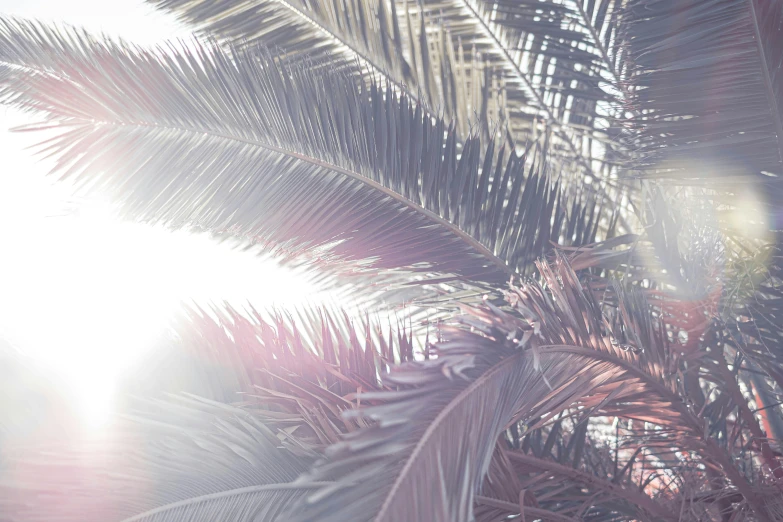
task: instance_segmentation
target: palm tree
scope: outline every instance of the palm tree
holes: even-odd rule
[[[783,1],[777,0],[352,0],[313,2],[306,0],[153,0],[193,26],[199,37],[155,50],[24,20],[3,20],[0,29],[0,95],[7,104],[38,114],[49,137],[41,149],[57,159],[56,172],[115,199],[127,219],[195,227],[261,245],[285,262],[306,266],[336,288],[349,288],[364,310],[395,310],[391,322],[326,310],[240,313],[227,307],[189,310],[173,343],[147,373],[164,375],[115,429],[112,446],[21,448],[8,457],[9,469],[22,470],[0,488],[1,520],[493,521],[498,520],[783,520],[780,395],[783,391],[783,264],[779,244],[783,133],[781,101]],[[164,380],[172,364],[193,366],[197,394],[161,395],[184,387]]]

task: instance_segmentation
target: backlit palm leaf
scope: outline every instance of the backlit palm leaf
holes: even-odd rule
[[[453,45],[461,50],[475,48],[494,69],[502,72],[509,107],[512,113],[509,117],[516,136],[534,136],[538,131],[533,119],[553,128],[560,152],[579,165],[585,173],[595,175],[603,169],[611,170],[611,164],[601,164],[603,160],[613,156],[612,150],[619,146],[615,120],[625,97],[625,89],[621,41],[618,21],[621,3],[614,0],[591,1],[571,0],[560,2],[524,2],[476,0],[452,0],[423,2],[427,11],[437,15],[449,29]]]
[[[82,447],[64,444],[44,447],[15,447],[10,469],[20,471],[4,475],[0,488],[1,519],[13,521],[133,521],[156,522],[182,520],[281,520],[280,513],[312,486],[292,485],[291,481],[306,468],[308,461],[279,448],[279,439],[250,413],[227,405],[193,397],[183,397],[176,400],[151,402],[144,407],[145,415],[119,422],[103,434],[105,438]]]
[[[629,62],[632,66],[636,109],[640,111],[636,123],[640,166],[649,177],[673,177],[695,183],[708,178],[711,184],[743,181],[758,184],[762,191],[776,194],[780,187],[782,138],[781,115],[781,57],[783,53],[783,41],[780,37],[781,2],[774,0],[748,0],[736,1],[714,0],[664,1],[630,0],[628,7]]]
[[[339,441],[339,436],[364,424],[341,420],[340,413],[357,405],[351,397],[357,390],[381,390],[378,376],[386,373],[386,365],[412,358],[412,337],[402,326],[384,331],[374,323],[353,324],[340,314],[324,310],[297,314],[264,316],[252,310],[242,314],[228,307],[209,311],[191,309],[175,327],[177,342],[161,347],[120,386],[136,396],[155,397],[169,395],[166,400],[121,400],[117,407],[127,417],[108,427],[101,439],[84,448],[81,441],[64,438],[56,444],[28,445],[13,437],[15,429],[8,429],[7,456],[0,469],[11,470],[0,479],[0,520],[170,521],[179,520],[286,520],[279,516],[304,492],[320,486],[290,483],[319,455],[325,445]],[[182,389],[199,394],[182,396]]]
[[[581,211],[577,193],[563,199],[557,185],[541,172],[543,160],[494,153],[493,143],[483,150],[478,138],[467,141],[458,154],[455,134],[440,120],[429,120],[405,98],[374,85],[365,90],[340,73],[313,74],[301,66],[286,67],[265,51],[253,47],[229,53],[211,44],[152,52],[112,42],[102,42],[75,31],[57,31],[34,24],[6,21],[2,30],[3,95],[15,105],[44,114],[48,122],[39,126],[55,133],[45,149],[56,156],[62,175],[108,192],[130,217],[179,225],[190,224],[272,242],[288,255],[323,250],[329,255],[383,269],[402,268],[450,273],[476,280],[497,281],[526,266],[554,240],[589,242],[602,218],[589,204]],[[53,41],[59,52],[48,52]]]
[[[171,12],[204,34],[214,35],[222,41],[232,45],[260,44],[281,49],[288,56],[304,55],[335,67],[360,65],[360,73],[366,77],[382,77],[411,98],[422,103],[430,115],[443,111],[450,122],[455,124],[460,138],[468,138],[471,124],[478,124],[486,138],[497,127],[503,128],[506,124],[507,112],[503,87],[490,67],[485,67],[481,58],[475,54],[456,52],[451,45],[451,38],[437,22],[437,16],[425,16],[415,1],[362,0],[315,2],[303,0],[268,0],[207,2],[188,0],[152,0],[152,4],[161,9]]]

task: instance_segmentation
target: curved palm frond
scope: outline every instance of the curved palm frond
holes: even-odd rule
[[[59,31],[32,23],[4,21],[2,33],[3,95],[10,103],[44,115],[48,123],[38,126],[54,133],[43,149],[57,157],[61,174],[110,193],[129,217],[177,224],[195,224],[210,230],[229,230],[243,237],[264,238],[288,253],[323,251],[336,258],[364,262],[374,268],[450,273],[473,280],[498,281],[525,267],[554,240],[589,242],[601,218],[587,198],[584,211],[577,196],[566,199],[533,158],[495,154],[493,142],[484,151],[478,139],[468,140],[458,154],[455,133],[441,121],[424,118],[420,109],[388,89],[356,87],[346,75],[329,72],[316,76],[304,69],[281,64],[268,52],[255,48],[227,52],[211,44],[152,52],[108,41],[98,41],[78,31]]]
[[[325,67],[353,68],[360,64],[362,72],[372,77],[378,74],[407,92],[407,88],[414,80],[414,73],[402,53],[402,37],[393,3],[389,6],[386,1],[368,0],[350,0],[339,4],[335,2],[310,2],[302,0],[268,0],[208,2],[185,0],[148,0],[156,8],[171,12],[203,34],[212,35],[229,45],[258,45],[281,49],[287,57],[294,59],[301,57]]]
[[[305,470],[309,461],[279,448],[279,439],[252,415],[241,409],[195,397],[182,397],[166,401],[149,401],[143,415],[130,417],[105,433],[105,438],[84,447],[73,445],[15,448],[12,459],[13,469],[19,470],[0,483],[3,520],[50,521],[102,521],[243,520],[281,520],[280,515],[295,499],[314,487],[291,483],[297,474]]]
[[[355,319],[340,311],[322,308],[258,312],[252,308],[243,312],[225,306],[207,311],[197,308],[189,310],[175,327],[179,343],[161,350],[160,355],[145,363],[144,375],[129,383],[135,394],[146,396],[183,390],[228,402],[242,401],[268,427],[281,437],[282,444],[298,454],[321,455],[325,446],[337,442],[344,434],[364,426],[365,422],[342,419],[341,412],[357,407],[357,391],[378,391],[387,388],[381,381],[393,365],[413,359],[429,341],[430,335],[417,339],[407,321],[383,323],[368,317]],[[184,372],[190,381],[196,380],[196,386],[183,385],[176,379]],[[437,328],[432,328],[432,339],[438,338]]]
[[[554,266],[539,265],[546,286],[530,283],[509,292],[509,303],[520,315],[511,315],[494,308],[473,312],[465,321],[474,331],[456,329],[436,348],[437,360],[406,364],[392,370],[387,380],[400,388],[396,391],[358,395],[367,406],[354,414],[377,424],[351,434],[327,452],[327,458],[302,479],[335,482],[303,498],[294,521],[315,518],[361,520],[411,519],[469,520],[481,513],[484,521],[519,514],[529,507],[532,515],[560,520],[582,516],[587,508],[598,520],[613,520],[619,508],[642,520],[677,519],[680,506],[693,502],[691,513],[713,513],[722,506],[716,499],[734,498],[728,505],[753,512],[761,520],[773,520],[774,507],[765,499],[782,467],[752,415],[734,374],[720,359],[722,352],[685,352],[667,339],[670,323],[662,320],[662,300],[648,302],[642,289],[626,289],[619,283],[603,290],[606,300],[600,305],[591,288],[583,286],[561,257]],[[625,443],[615,449],[615,469],[592,478],[590,466],[550,484],[542,478],[565,470],[546,460],[559,436],[554,426],[573,421],[577,427],[594,415],[624,418]],[[540,455],[517,456],[509,449],[496,446],[497,437],[507,429],[525,436],[542,432],[550,433]],[[620,505],[613,508],[588,495],[575,504],[573,495],[560,494],[575,481],[590,482],[594,495],[615,495]],[[580,443],[574,428],[574,439],[562,450],[575,458],[568,464],[579,468],[587,438]],[[673,480],[659,477],[659,466],[646,463],[647,459],[681,471]],[[737,464],[746,458],[760,458],[766,467],[753,470]],[[718,386],[705,396],[689,375]],[[520,473],[515,497],[513,479],[500,480],[496,474]],[[511,499],[523,494],[532,497],[515,509]],[[726,481],[720,482],[707,470],[721,469]],[[424,499],[413,492],[426,486],[431,493]],[[755,442],[749,446],[738,441],[737,433]],[[726,430],[726,418],[734,419],[733,432]],[[521,467],[502,462],[516,459]],[[628,492],[619,485],[630,480]]]
[[[290,385],[279,379],[293,377],[341,396],[348,395],[359,389],[381,389],[380,377],[388,371],[388,366],[412,359],[420,350],[410,327],[400,321],[389,320],[387,325],[368,317],[357,320],[349,317],[344,311],[321,307],[304,308],[282,311],[273,309],[260,312],[252,308],[241,311],[226,304],[206,309],[189,305],[172,326],[173,338],[159,348],[144,365],[143,375],[133,377],[131,385],[140,396],[152,396],[184,390],[203,397],[230,403],[241,399],[243,394],[257,394],[259,387],[281,391]]]
[[[172,521],[177,520],[286,520],[281,514],[304,493],[322,484],[301,485],[292,483],[330,443],[338,442],[340,436],[365,424],[341,420],[340,411],[356,408],[355,391],[384,389],[379,380],[390,364],[411,359],[414,351],[412,335],[402,326],[385,330],[367,320],[360,325],[331,310],[304,310],[299,313],[261,313],[251,310],[241,313],[227,306],[208,311],[191,307],[174,327],[176,335],[170,345],[162,346],[118,387],[146,400],[120,400],[116,406],[124,419],[109,427],[100,440],[85,446],[81,439],[45,440],[37,444],[21,443],[10,429],[2,469],[15,471],[0,476],[0,520]],[[4,422],[14,422],[15,415],[13,411]]]
[[[693,217],[683,206],[675,209],[660,190],[653,190],[648,199],[651,212],[650,224],[642,235],[620,237],[593,245],[562,249],[573,253],[570,258],[571,265],[577,270],[590,270],[591,286],[594,292],[607,298],[605,277],[613,275],[644,294],[652,305],[659,308],[672,338],[681,337],[681,343],[688,351],[709,348],[721,355],[711,358],[708,379],[723,366],[723,353],[730,360],[740,354],[742,360],[736,362],[746,373],[734,373],[730,380],[744,383],[747,388],[768,388],[767,378],[780,390],[783,385],[783,351],[783,332],[779,326],[782,272],[780,238],[773,235],[771,241],[748,251],[736,249],[715,230],[713,224]],[[764,376],[754,386],[749,379],[754,372]],[[723,389],[734,388],[731,383],[721,380],[730,376],[724,374],[720,381]],[[777,400],[766,400],[766,404],[774,404]]]
[[[630,466],[621,473],[614,469],[612,451],[594,431],[598,424],[587,418],[581,419],[566,417],[555,422],[548,431],[538,430],[525,434],[520,442],[520,434],[500,440],[476,508],[476,519],[480,521],[499,520],[503,517],[521,514],[537,516],[537,512],[527,513],[532,507],[571,519],[600,521],[629,520],[678,520],[674,513],[678,507],[663,495],[652,497],[641,491],[637,476],[627,472]]]
[[[259,42],[269,46],[278,46],[293,54],[301,52],[304,41],[317,42],[316,54],[327,48],[336,57],[363,55],[359,48],[374,48],[377,62],[394,84],[408,86],[407,95],[443,112],[462,138],[468,137],[473,121],[486,137],[496,125],[510,130],[510,136],[519,143],[536,140],[544,127],[553,126],[560,141],[559,152],[578,162],[589,174],[616,164],[618,107],[625,99],[622,49],[618,35],[620,3],[614,0],[596,2],[570,1],[561,3],[464,0],[426,2],[383,0],[314,4],[300,0],[274,0],[210,3],[191,0],[154,0],[154,6],[173,13],[205,34],[214,34],[228,43]],[[285,18],[287,25],[268,22]]]
[[[583,293],[580,302],[573,302],[573,296],[554,294],[555,304],[535,287],[519,308],[528,319],[515,318],[494,308],[471,312],[472,316],[464,320],[476,333],[459,328],[446,336],[447,341],[436,346],[437,359],[409,364],[393,369],[386,380],[401,387],[397,392],[360,394],[363,403],[379,401],[357,413],[378,424],[349,436],[326,453],[331,458],[305,476],[307,480],[336,480],[335,485],[309,496],[295,520],[327,519],[341,520],[471,520],[473,505],[491,461],[497,438],[509,425],[519,421],[534,429],[560,412],[579,403],[594,405],[623,399],[632,404],[647,392],[662,389],[667,397],[674,395],[669,389],[670,382],[656,369],[654,356],[645,364],[610,343],[609,337],[599,337],[601,313],[576,316],[573,311],[588,299]],[[415,503],[404,501],[426,484],[431,495]],[[657,415],[674,423],[679,413],[663,408]],[[437,482],[433,482],[433,469],[437,470]],[[563,281],[571,289],[574,280]],[[555,317],[549,311],[558,306]],[[627,379],[631,383],[617,389]]]
[[[291,520],[401,520],[470,520],[478,488],[489,465],[497,437],[515,415],[539,408],[551,409],[570,402],[598,375],[601,384],[615,376],[605,363],[593,363],[579,355],[541,357],[538,363],[546,373],[538,373],[532,354],[518,346],[519,340],[491,339],[468,333],[458,334],[438,348],[438,358],[429,363],[403,366],[390,374],[389,381],[406,387],[399,391],[359,395],[362,401],[389,401],[362,409],[361,415],[378,423],[333,446],[329,454],[333,458],[306,475],[306,481],[337,480],[336,484],[310,496]],[[431,495],[414,503],[406,500],[427,484]],[[543,374],[553,383],[554,391],[549,389],[542,379]],[[589,368],[579,376],[574,376],[576,366]],[[477,321],[474,326],[489,329],[493,326]]]

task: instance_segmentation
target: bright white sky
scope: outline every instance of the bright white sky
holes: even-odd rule
[[[229,301],[240,306],[248,299],[258,308],[270,303],[283,305],[302,303],[310,292],[305,279],[248,253],[242,253],[199,236],[183,232],[174,233],[114,219],[105,202],[73,200],[70,189],[46,177],[46,166],[36,161],[25,147],[34,144],[36,137],[6,130],[29,121],[24,115],[0,107],[0,336],[31,356],[70,384],[72,396],[83,405],[85,423],[101,423],[111,401],[113,383],[126,367],[139,360],[155,338],[163,332],[170,317],[177,312],[183,299]],[[0,0],[0,14],[69,23],[141,44],[149,44],[189,34],[178,23],[137,0]]]

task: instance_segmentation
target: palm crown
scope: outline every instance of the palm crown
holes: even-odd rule
[[[241,1],[153,0],[195,28],[195,39],[151,50],[69,29],[7,18],[0,24],[0,95],[6,103],[37,114],[49,136],[41,150],[57,159],[56,173],[113,198],[125,218],[193,228],[263,246],[285,262],[305,266],[335,288],[348,288],[365,310],[395,312],[391,321],[326,309],[240,313],[230,308],[188,309],[149,386],[115,430],[117,444],[109,448],[21,448],[10,461],[36,479],[0,482],[0,504],[9,520],[465,520],[777,520],[783,518],[783,471],[779,439],[783,434],[779,396],[783,391],[782,267],[778,244],[783,145],[781,94],[783,2],[776,0],[421,0],[265,0]],[[172,360],[184,362],[199,379],[191,394],[164,395],[183,388],[165,377]]]

